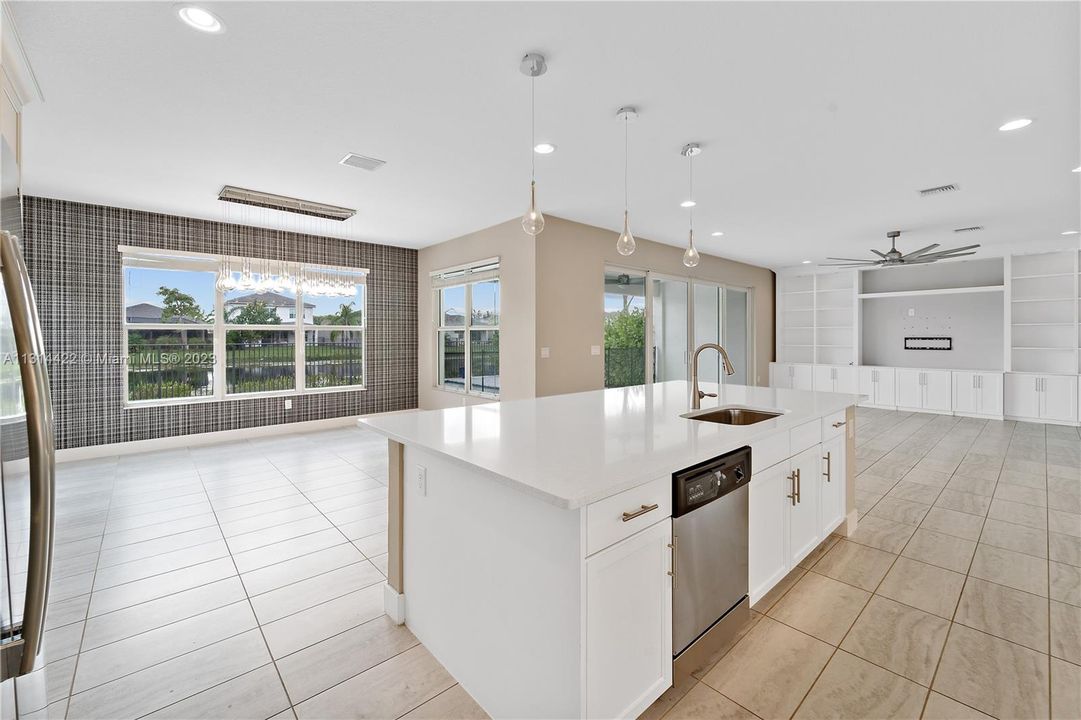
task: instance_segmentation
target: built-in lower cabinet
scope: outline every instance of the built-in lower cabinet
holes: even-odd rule
[[[585,564],[587,619],[586,639],[587,687],[585,716],[591,718],[636,717],[672,684],[672,635],[671,536],[671,519],[666,519],[587,558]]]
[[[790,567],[794,566],[817,546],[822,536],[818,504],[821,480],[820,469],[821,445],[816,445],[789,460],[788,486],[786,490],[788,535],[788,548],[787,559]]]
[[[749,588],[751,597],[757,599],[784,577],[789,567],[786,510],[788,487],[789,463],[785,461],[753,474],[749,490]]]
[[[947,370],[926,370],[907,368],[896,368],[895,372],[896,382],[896,405],[901,409],[937,412],[950,412],[952,408],[951,388],[952,384],[951,372]]]
[[[861,405],[887,407],[892,407],[896,405],[895,384],[896,380],[894,368],[884,367],[862,367],[858,368],[859,387],[858,393],[866,396],[866,400],[862,401]]]
[[[1061,423],[1075,423],[1078,419],[1078,377],[1070,375],[1051,375],[1016,373],[1008,373],[1005,377],[1005,413],[1008,417],[1021,419]]]
[[[856,367],[850,366],[817,365],[813,367],[813,389],[820,392],[857,393],[858,389],[858,376]]]
[[[821,447],[821,476],[819,504],[819,526],[827,533],[838,526],[845,519],[845,490],[844,475],[847,467],[845,453],[846,446],[843,430],[842,433],[824,442]]]
[[[1003,373],[960,371],[953,371],[952,376],[953,400],[953,413],[964,415],[1001,418],[1003,414]]]
[[[814,366],[802,364],[784,363],[770,363],[770,386],[787,389],[804,390],[810,391],[814,389]]]

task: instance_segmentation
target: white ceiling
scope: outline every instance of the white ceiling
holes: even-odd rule
[[[544,212],[617,230],[622,220],[623,136],[614,112],[623,104],[637,104],[642,116],[631,128],[631,227],[638,235],[681,246],[686,238],[687,167],[678,150],[686,141],[699,141],[705,150],[696,160],[696,236],[703,251],[778,268],[829,255],[865,256],[869,246],[884,250],[886,230],[903,229],[901,249],[983,241],[990,252],[1069,240],[1059,233],[1081,226],[1081,141],[1081,19],[1078,2],[840,3],[422,3],[206,2],[228,25],[224,35],[201,35],[178,22],[170,3],[15,2],[14,15],[46,100],[26,108],[24,192],[215,219],[224,218],[217,191],[229,184],[357,208],[346,231],[358,240],[421,247],[507,220],[525,211],[529,176],[529,82],[517,69],[526,50],[546,53],[550,72],[537,80],[537,137],[558,144],[556,154],[537,158],[539,204]],[[374,174],[336,164],[348,150],[384,159],[388,165]],[[960,185],[958,193],[921,199],[915,190],[947,183]],[[998,125],[1019,115],[1035,118],[1032,127],[1000,134]],[[986,225],[984,233],[953,236],[952,227]]]

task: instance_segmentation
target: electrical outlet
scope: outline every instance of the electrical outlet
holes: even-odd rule
[[[427,496],[427,484],[426,467],[418,465],[416,467],[416,476],[417,490],[420,496]]]
[[[908,316],[911,317],[915,317],[916,313],[915,309],[913,308],[909,308],[907,312]]]
[[[286,399],[284,402],[284,409],[287,410],[291,410],[292,408],[292,399]]]

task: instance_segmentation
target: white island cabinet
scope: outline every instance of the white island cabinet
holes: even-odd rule
[[[410,630],[493,718],[634,718],[646,709],[673,683],[673,579],[690,570],[673,566],[672,473],[749,445],[752,451],[748,541],[750,598],[753,603],[843,521],[847,533],[856,527],[853,494],[846,489],[847,448],[853,441],[854,395],[723,385],[702,387],[721,396],[706,404],[780,411],[779,417],[751,425],[735,426],[687,419],[689,387],[684,381],[361,419],[361,423],[390,438],[390,501],[387,612]]]

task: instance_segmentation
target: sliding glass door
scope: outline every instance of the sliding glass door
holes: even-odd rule
[[[645,384],[647,380],[646,335],[646,273],[610,268],[605,269],[604,284],[604,387],[609,388]]]
[[[727,377],[726,382],[742,385],[754,384],[748,380],[754,376],[750,369],[753,356],[751,352],[749,318],[749,293],[747,289],[722,288],[722,320],[721,327],[722,343],[731,358],[735,371],[732,376]]]
[[[652,328],[653,364],[652,381],[657,382],[688,379],[688,282],[684,280],[651,276],[650,314]]]

